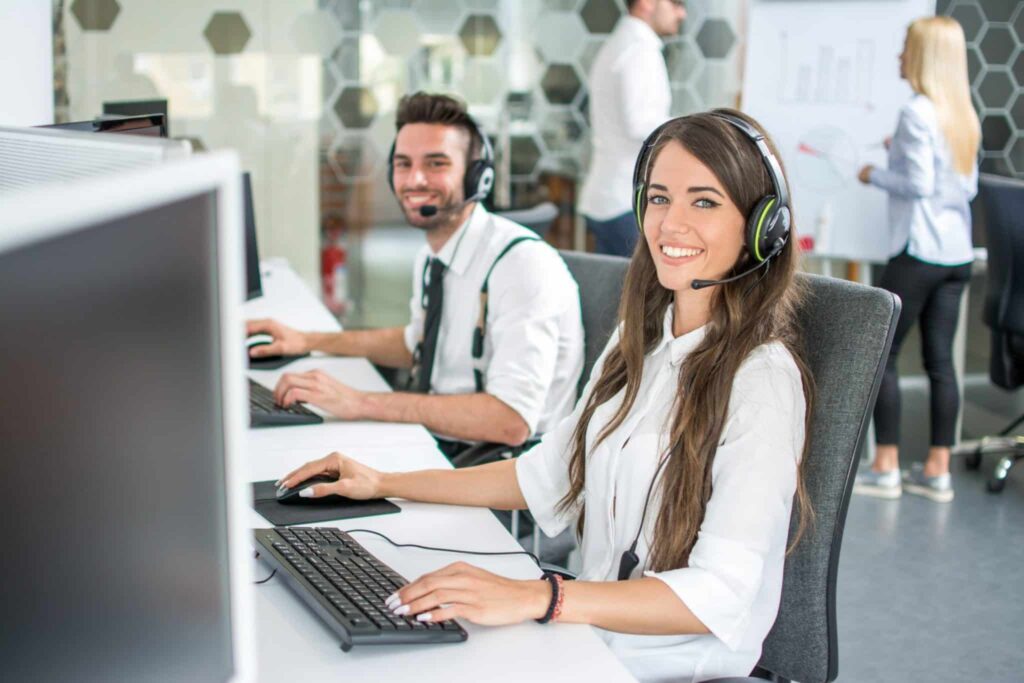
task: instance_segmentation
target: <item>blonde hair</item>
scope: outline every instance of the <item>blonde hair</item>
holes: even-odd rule
[[[906,77],[914,92],[927,96],[936,109],[939,125],[950,148],[955,169],[963,175],[970,175],[973,169],[981,137],[979,120],[971,101],[967,67],[965,37],[960,24],[950,17],[936,16],[917,19],[908,28],[904,52]]]

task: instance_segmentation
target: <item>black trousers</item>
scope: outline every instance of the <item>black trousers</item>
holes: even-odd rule
[[[902,301],[902,309],[885,369],[874,413],[877,443],[883,445],[899,445],[901,402],[898,382],[897,359],[902,343],[912,326],[920,320],[923,359],[930,386],[931,446],[952,446],[956,436],[955,432],[959,406],[959,395],[953,366],[952,349],[962,294],[971,274],[971,265],[944,266],[922,262],[904,252],[890,260],[886,266],[879,286],[899,296]]]

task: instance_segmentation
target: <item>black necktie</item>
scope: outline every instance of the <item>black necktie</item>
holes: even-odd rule
[[[417,376],[416,391],[423,393],[428,393],[431,385],[431,378],[441,321],[443,298],[443,280],[446,267],[440,259],[432,258],[429,265],[429,280],[425,288],[425,317],[423,338],[419,350],[419,366]]]

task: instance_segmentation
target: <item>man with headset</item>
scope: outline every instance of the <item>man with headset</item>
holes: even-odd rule
[[[592,161],[580,194],[579,210],[584,215],[588,231],[594,235],[596,252],[629,257],[632,253],[638,234],[631,210],[630,173],[640,145],[650,132],[669,118],[672,99],[666,66],[662,53],[661,37],[677,34],[686,13],[684,0],[627,0],[628,14],[622,18],[598,52],[588,78],[592,132]]]
[[[272,320],[248,321],[247,334],[269,333],[273,343],[252,349],[252,356],[295,355],[317,350],[337,355],[365,357],[380,365],[414,370],[410,392],[373,393],[355,390],[321,371],[283,375],[274,392],[282,406],[298,401],[312,403],[342,419],[418,423],[433,432],[442,450],[452,458],[479,442],[518,446],[535,434],[543,433],[572,410],[583,362],[583,334],[577,285],[557,252],[526,228],[490,213],[480,203],[494,183],[493,154],[488,140],[460,102],[446,96],[417,93],[401,99],[396,118],[397,133],[389,159],[389,183],[409,224],[425,231],[427,242],[415,259],[410,323],[404,327],[334,333],[301,333]]]

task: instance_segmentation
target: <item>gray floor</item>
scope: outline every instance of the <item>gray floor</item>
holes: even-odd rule
[[[955,500],[946,506],[905,494],[901,500],[887,501],[855,496],[850,506],[841,557],[838,592],[839,681],[1024,681],[1024,641],[1020,635],[1024,618],[1024,465],[1013,471],[1002,494],[989,494],[984,486],[994,460],[988,458],[979,472],[966,472],[962,466],[954,468]]]
[[[979,471],[967,471],[960,461],[952,467],[956,499],[947,506],[906,494],[894,502],[854,496],[849,509],[841,557],[838,591],[839,648],[840,654],[839,681],[982,681],[997,682],[1024,681],[1024,640],[1021,635],[1024,624],[1024,462],[1013,469],[1003,493],[989,494],[984,487],[997,458],[989,455]],[[964,419],[966,438],[996,432],[1024,410],[1024,391],[1011,394],[990,386],[985,375],[967,377]],[[927,444],[927,394],[923,377],[903,379],[903,443]],[[925,446],[907,451],[902,467],[925,455]]]

